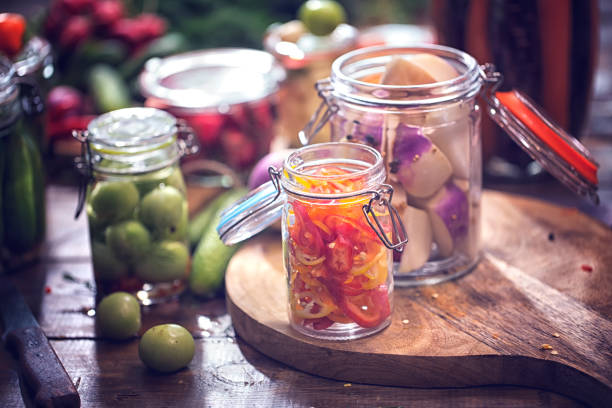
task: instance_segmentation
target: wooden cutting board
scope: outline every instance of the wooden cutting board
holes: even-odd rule
[[[335,342],[308,338],[290,329],[286,309],[287,291],[279,236],[270,234],[251,239],[232,259],[226,274],[227,303],[236,332],[247,342],[264,354],[305,372],[348,382],[415,387],[464,387],[497,384],[529,386],[558,392],[597,406],[612,405],[612,230],[574,209],[559,207],[536,200],[495,192],[484,192],[483,197],[483,258],[473,272],[457,280],[429,287],[395,289],[393,322],[380,334],[353,341]],[[552,350],[543,348],[544,343],[552,346]]]

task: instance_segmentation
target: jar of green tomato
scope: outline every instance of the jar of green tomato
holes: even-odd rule
[[[0,269],[13,269],[33,260],[38,256],[45,233],[44,174],[40,152],[36,142],[36,135],[25,124],[32,117],[27,114],[29,110],[35,111],[37,98],[24,98],[22,90],[29,92],[32,96],[36,95],[35,89],[16,77],[13,65],[8,59],[0,57]]]
[[[93,267],[98,295],[119,291],[133,292],[143,304],[157,303],[173,297],[183,291],[188,272],[189,254],[187,243],[188,214],[186,189],[179,163],[181,156],[197,152],[192,132],[177,122],[176,118],[164,111],[151,108],[127,108],[106,113],[93,120],[85,132],[75,132],[75,137],[82,142],[82,155],[77,165],[87,180],[82,189],[80,209],[85,207],[89,225]]]

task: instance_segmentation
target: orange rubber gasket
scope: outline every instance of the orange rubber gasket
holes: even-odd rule
[[[514,90],[507,92],[496,92],[495,95],[501,103],[539,138],[564,160],[571,165],[586,179],[594,185],[598,185],[597,170],[597,166],[591,161],[577,151],[560,136],[526,105],[520,99]]]

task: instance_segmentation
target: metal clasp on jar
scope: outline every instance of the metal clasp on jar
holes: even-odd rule
[[[327,78],[317,81],[315,87],[319,96],[322,100],[314,114],[306,125],[298,134],[299,139],[302,145],[307,145],[310,141],[339,109],[338,105],[330,101],[329,97],[333,89],[330,78]]]

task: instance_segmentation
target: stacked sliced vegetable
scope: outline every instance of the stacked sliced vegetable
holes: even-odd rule
[[[322,199],[302,201],[290,196],[286,221],[289,237],[286,247],[289,273],[289,294],[291,323],[316,330],[325,330],[334,325],[357,325],[367,329],[381,326],[391,314],[389,263],[390,253],[367,223],[362,208],[370,197],[335,199]],[[361,178],[334,177],[348,174],[347,170],[336,167],[322,167],[314,173],[325,178],[315,180],[310,178],[301,180],[310,193],[341,194],[359,190],[365,180]],[[380,217],[386,224],[385,215],[381,213]]]

